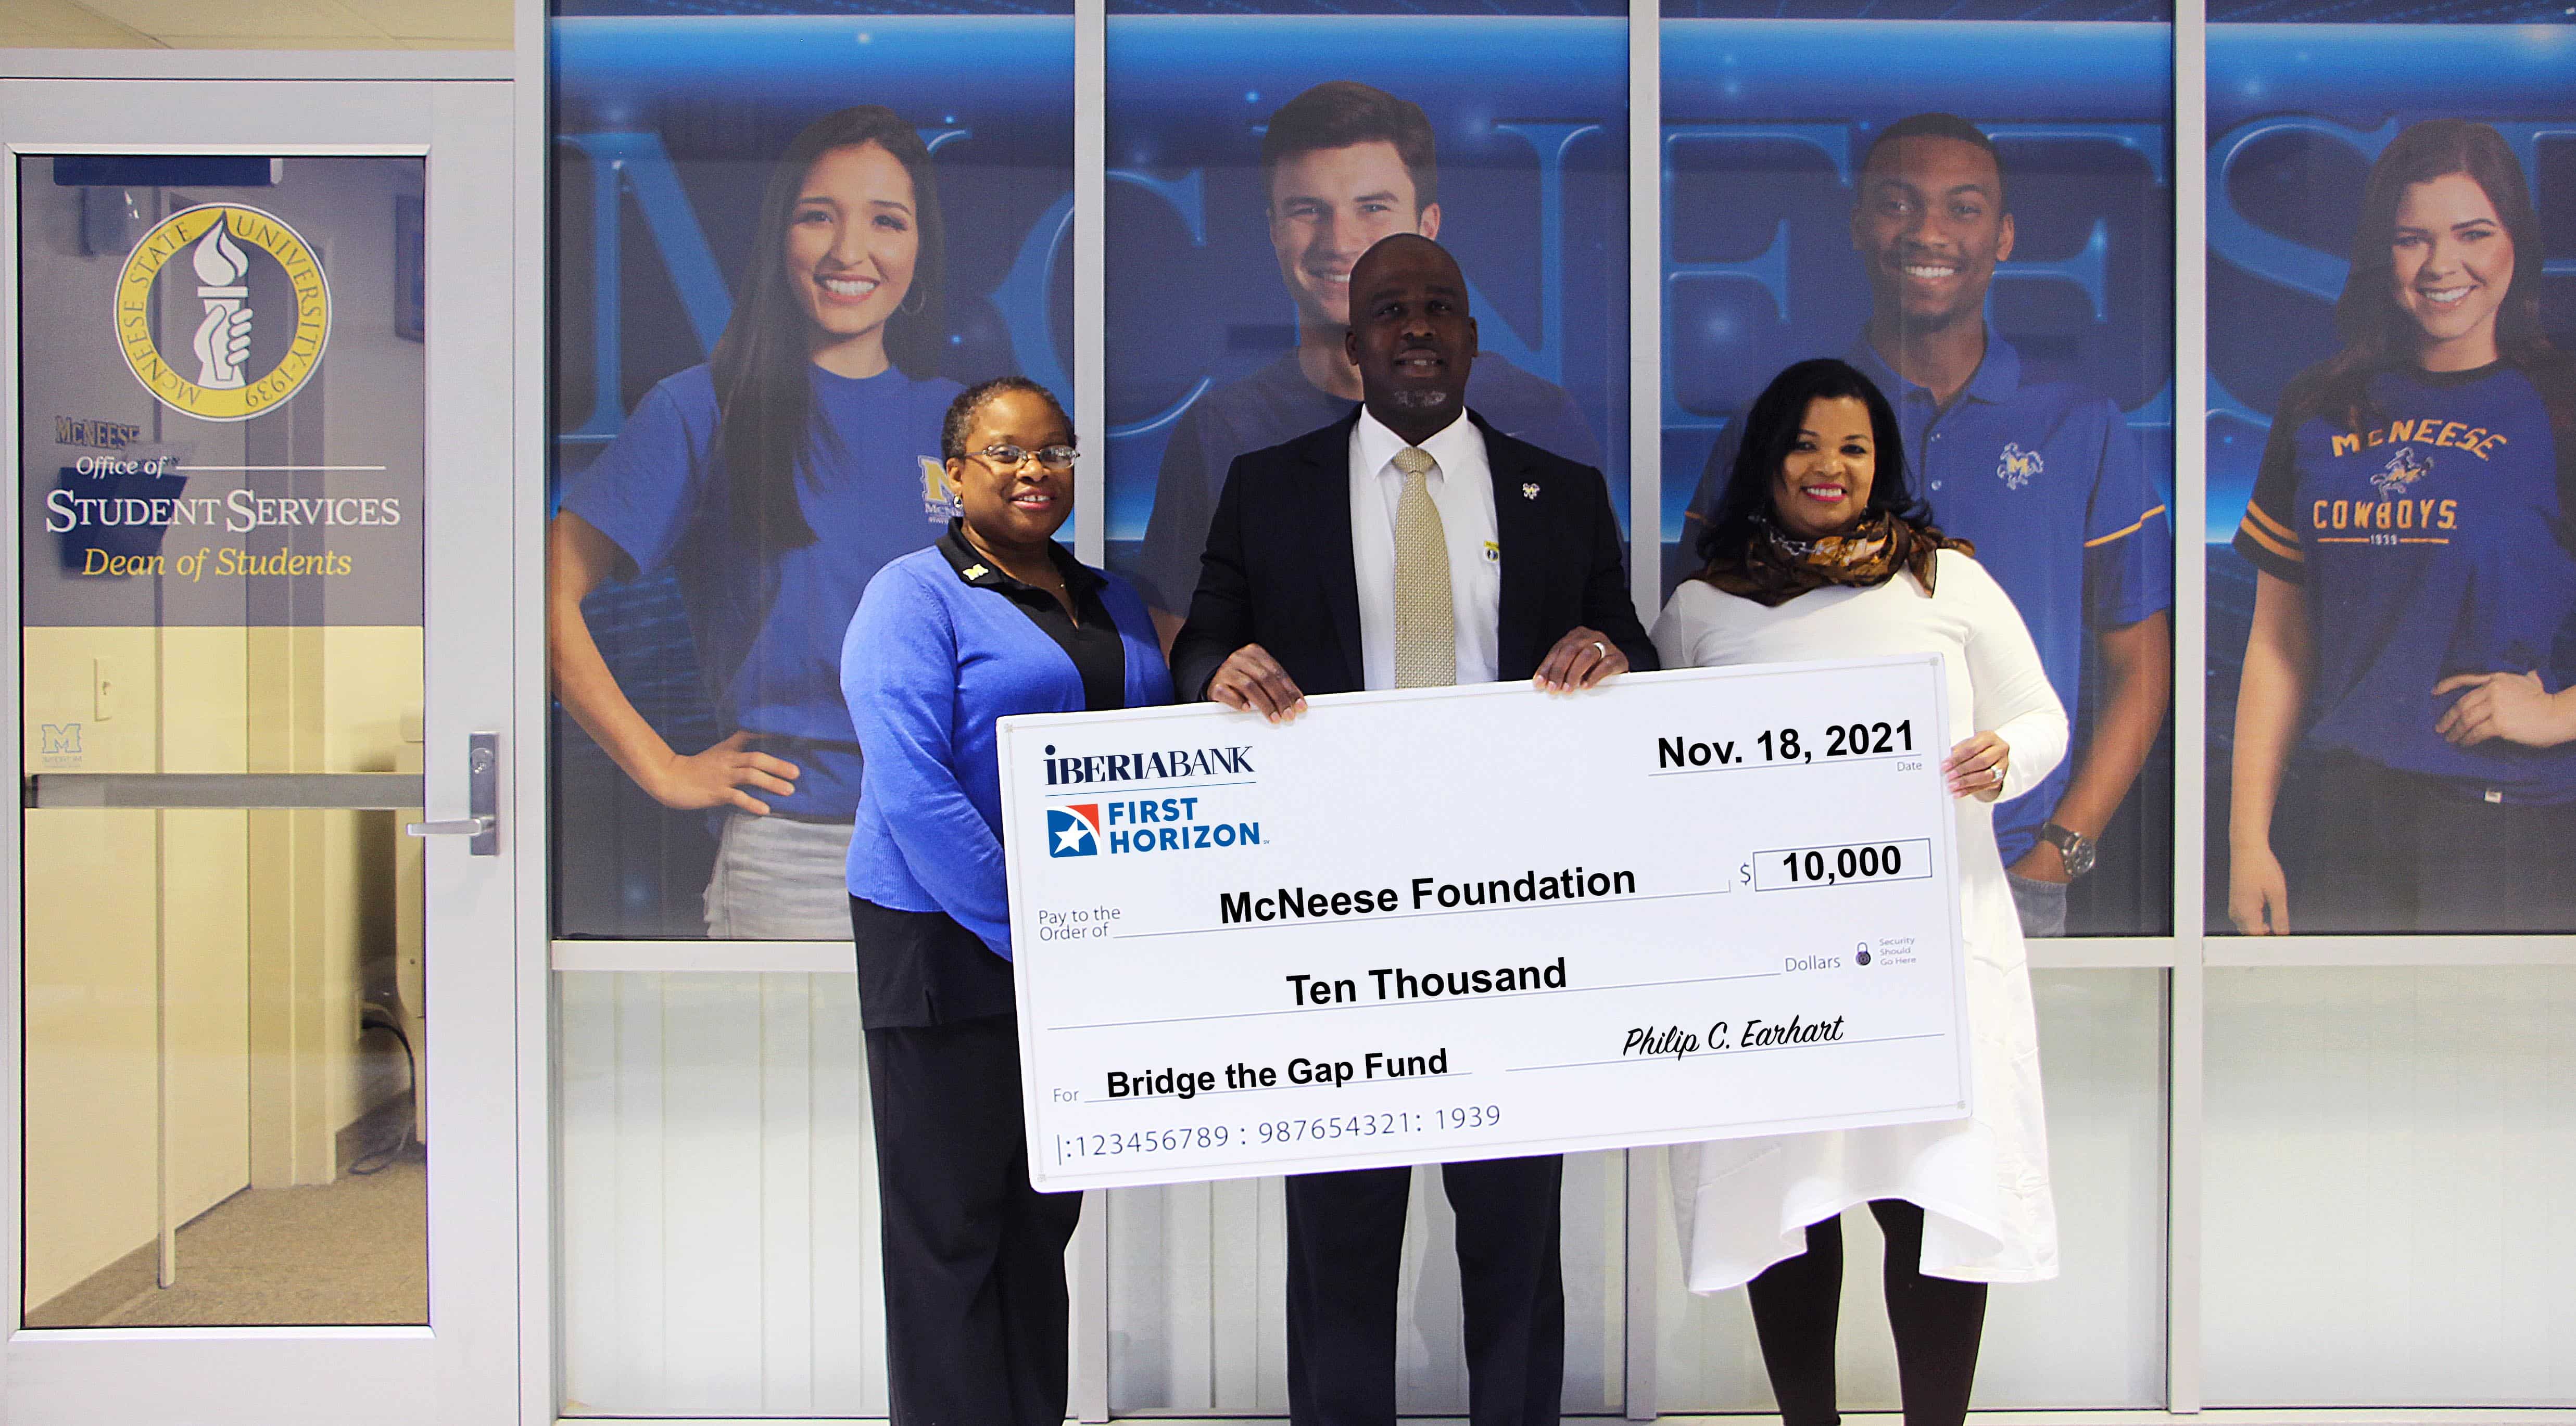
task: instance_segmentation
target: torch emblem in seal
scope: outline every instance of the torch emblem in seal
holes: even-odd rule
[[[194,335],[193,351],[199,362],[198,385],[211,389],[235,389],[244,385],[243,368],[248,359],[253,312],[248,304],[249,288],[242,284],[249,270],[248,258],[231,239],[226,221],[220,218],[194,246],[193,265],[201,284],[196,290],[205,307],[204,316]]]
[[[290,400],[320,365],[333,315],[329,283],[316,253],[288,223],[273,214],[238,203],[211,203],[184,209],[158,223],[129,254],[116,284],[116,326],[121,352],[136,378],[165,406],[202,420],[231,422],[262,414]],[[253,291],[267,293],[268,312],[254,314]]]

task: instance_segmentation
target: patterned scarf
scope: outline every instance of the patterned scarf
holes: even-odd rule
[[[1913,523],[1882,511],[1870,514],[1848,531],[1810,541],[1785,534],[1766,516],[1757,517],[1759,529],[1740,556],[1713,563],[1697,576],[1720,590],[1774,608],[1812,590],[1834,585],[1869,588],[1885,584],[1901,570],[1911,571],[1929,595],[1934,589],[1937,551],[1947,547],[1974,556],[1973,543],[1946,535],[1934,525]]]

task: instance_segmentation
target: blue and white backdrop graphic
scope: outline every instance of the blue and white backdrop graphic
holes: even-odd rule
[[[1993,133],[2010,170],[2019,243],[1990,295],[1989,318],[2027,357],[2113,396],[2160,480],[2171,472],[2170,37],[2162,1],[1912,6],[1833,0],[1793,6],[1674,0],[1663,23],[1664,497],[1654,527],[1670,543],[1711,443],[1773,371],[1795,358],[1848,348],[1868,307],[1846,231],[1855,166],[1876,128],[1907,113],[1945,108]],[[1566,390],[1601,448],[1615,499],[1626,500],[1626,9],[1568,0],[1494,16],[1485,5],[1412,3],[1404,15],[1354,15],[1288,0],[1221,15],[1200,0],[1118,0],[1109,48],[1109,431],[1085,443],[1106,456],[1111,562],[1129,558],[1150,514],[1163,441],[1188,404],[1288,347],[1296,321],[1267,240],[1257,160],[1261,123],[1276,105],[1323,78],[1366,79],[1421,104],[1440,137],[1445,241],[1474,279],[1486,346]],[[584,466],[655,380],[703,360],[726,319],[767,162],[806,119],[849,103],[882,102],[913,118],[935,148],[949,221],[946,374],[961,381],[1021,371],[1071,395],[1072,24],[1068,4],[955,3],[935,15],[862,13],[873,6],[681,0],[568,0],[555,23],[555,481]],[[2576,35],[2558,5],[2452,0],[2405,13],[2455,23],[2212,23],[2209,46],[2209,495],[2211,725],[2224,747],[2252,579],[2223,544],[2241,510],[2281,384],[2332,348],[2330,311],[2364,171],[2407,122],[2446,114],[2494,122],[2523,155],[2549,231],[2546,316],[2556,337],[2576,340],[2576,230],[2560,220],[2576,189]],[[709,845],[700,819],[654,807],[569,726],[556,741],[561,928],[566,934],[693,934]],[[674,589],[650,579],[596,595],[591,618],[624,688],[678,747],[716,739]],[[2212,20],[2306,20],[2323,6],[2214,5]],[[2336,19],[2377,20],[2385,5],[2336,8]]]
[[[1925,110],[1956,113],[1991,135],[2003,161],[2017,234],[2013,259],[1998,265],[1988,304],[1989,322],[2035,366],[2113,398],[2136,431],[2150,472],[2171,485],[2171,38],[2164,24],[1908,21],[1867,26],[1818,20],[1668,19],[1663,23],[1665,387],[1662,540],[1673,546],[1711,445],[1776,372],[1795,360],[1851,350],[1869,313],[1869,292],[1849,235],[1858,165],[1883,125]]]
[[[2549,18],[2558,23],[2212,23],[2208,37],[2208,511],[2208,881],[2211,930],[2226,930],[2226,823],[2237,694],[2254,599],[2255,571],[2228,545],[2251,495],[2277,400],[2291,378],[2338,349],[2331,310],[2341,290],[2368,167],[2399,132],[2422,119],[2463,118],[2492,124],[2513,148],[2529,179],[2544,233],[2542,323],[2557,346],[2576,350],[2576,32],[2563,6],[2463,5],[2433,8],[2433,17],[2488,20]],[[2337,18],[2368,20],[2380,6],[2338,12]]]
[[[555,490],[596,455],[655,381],[707,360],[731,310],[758,199],[774,156],[812,118],[851,104],[880,103],[913,121],[934,153],[947,231],[945,376],[963,383],[1014,372],[1042,381],[1071,407],[1072,19],[1016,5],[1010,14],[797,17],[768,13],[713,17],[698,14],[588,14],[556,18],[551,41],[555,109],[553,433]],[[558,932],[567,935],[697,935],[713,844],[705,814],[668,812],[643,794],[566,718],[554,737]],[[659,576],[603,589],[585,606],[595,635],[623,689],[676,749],[701,749],[733,730],[715,727],[674,583]]]
[[[1363,81],[1420,106],[1438,138],[1440,240],[1461,260],[1486,350],[1565,390],[1590,429],[1624,517],[1626,500],[1627,24],[1624,15],[1506,15],[1111,15],[1108,34],[1108,536],[1113,567],[1130,558],[1151,513],[1166,439],[1192,403],[1295,347],[1298,320],[1270,241],[1259,149],[1270,113],[1313,85],[1333,79]]]

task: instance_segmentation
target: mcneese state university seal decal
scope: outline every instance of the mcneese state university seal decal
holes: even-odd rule
[[[132,250],[117,278],[115,316],[120,349],[133,374],[164,406],[209,421],[240,421],[280,406],[295,394],[318,367],[329,335],[332,307],[328,281],[314,252],[293,228],[273,214],[237,203],[209,203],[185,209],[158,223]],[[156,303],[163,317],[155,331]]]

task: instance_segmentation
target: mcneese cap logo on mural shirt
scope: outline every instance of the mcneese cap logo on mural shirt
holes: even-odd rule
[[[241,421],[279,406],[295,394],[319,365],[330,329],[331,300],[327,279],[311,247],[285,221],[261,210],[230,202],[188,207],[162,221],[135,246],[118,276],[115,320],[121,352],[139,381],[162,403],[182,413],[211,421]],[[163,319],[155,331],[156,302]]]

